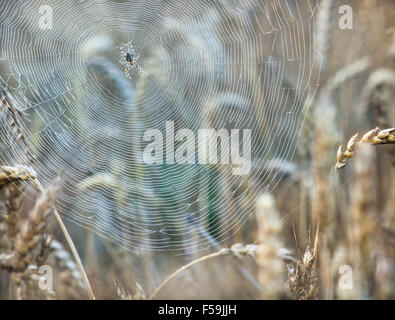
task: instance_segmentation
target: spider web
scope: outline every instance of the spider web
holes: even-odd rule
[[[47,184],[60,174],[65,178],[65,185],[57,205],[63,217],[130,250],[137,248],[157,250],[200,250],[219,243],[233,236],[255,211],[255,199],[259,192],[273,189],[287,171],[295,152],[309,99],[314,95],[317,72],[320,66],[314,39],[315,12],[318,6],[315,1],[243,0],[101,1],[50,1],[0,1],[0,86],[11,94],[15,105],[26,113],[25,130],[28,144],[36,158],[34,167],[43,183]],[[174,121],[175,129],[188,128],[196,133],[199,128],[251,129],[251,169],[246,176],[232,174],[232,165],[147,165],[142,159],[144,144],[142,138],[146,130],[155,128],[165,132],[166,121]],[[120,61],[120,47],[130,41],[133,45],[144,74],[134,72],[129,80]],[[52,9],[53,25],[51,29],[41,29],[39,22],[41,5],[47,5]],[[16,151],[8,151],[2,144],[1,162],[21,163],[22,155]],[[1,135],[8,131],[2,128]]]

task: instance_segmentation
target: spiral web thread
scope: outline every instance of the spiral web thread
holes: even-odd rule
[[[255,211],[255,199],[259,192],[274,188],[287,170],[285,166],[294,156],[309,99],[314,95],[316,79],[320,66],[319,55],[315,48],[314,27],[318,3],[314,1],[239,0],[110,1],[54,1],[0,1],[0,86],[10,94],[14,106],[24,111],[25,119],[23,124],[30,152],[35,155],[34,167],[43,183],[47,184],[58,175],[64,176],[65,186],[57,205],[63,217],[108,239],[127,249],[178,250],[200,250],[221,242],[233,236]],[[142,139],[146,129],[157,128],[165,135],[166,121],[174,121],[175,129],[188,128],[196,133],[199,128],[252,129],[251,169],[245,177],[232,174],[232,165],[148,165],[141,160],[145,144]],[[11,129],[6,122],[2,122],[1,137],[1,163],[27,164],[26,156],[21,148],[7,148],[3,139]],[[119,49],[132,42],[143,73],[130,71],[130,79],[126,76]],[[53,10],[53,29],[41,29],[39,22],[41,5],[47,5]]]

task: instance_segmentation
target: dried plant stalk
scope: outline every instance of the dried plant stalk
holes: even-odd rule
[[[377,210],[377,195],[371,190],[375,190],[375,176],[377,176],[376,168],[374,165],[374,158],[373,147],[369,146],[370,147],[361,149],[353,167],[353,175],[354,179],[351,187],[352,191],[350,194],[350,207],[349,209],[351,221],[350,236],[350,243],[352,250],[350,250],[353,265],[356,290],[359,299],[366,299],[372,291],[372,285],[368,283],[367,279],[374,279],[375,259],[373,253],[378,249],[377,245],[381,235],[379,228],[376,222],[377,218],[376,214]]]
[[[311,185],[310,191],[311,197],[311,216],[313,224],[317,224],[319,220],[322,232],[320,234],[320,260],[321,264],[319,269],[321,283],[324,290],[322,290],[322,298],[330,300],[333,296],[333,285],[332,280],[328,276],[331,262],[336,235],[335,225],[336,213],[336,196],[329,172],[330,172],[333,165],[331,160],[333,151],[336,147],[338,143],[339,131],[337,117],[338,119],[338,107],[333,101],[330,90],[325,88],[320,97],[315,108],[314,117],[314,138],[312,142]]]
[[[263,245],[261,250],[257,251],[257,263],[259,267],[259,280],[264,290],[262,296],[265,299],[278,299],[285,295],[285,265],[278,253],[283,246],[282,242],[279,236],[282,228],[281,223],[275,205],[275,199],[269,194],[267,193],[260,196],[257,202],[257,210],[256,214],[258,227],[258,242]]]
[[[369,131],[360,139],[358,139],[359,135],[358,133],[351,137],[347,144],[346,150],[344,152],[341,145],[337,152],[337,158],[336,169],[340,169],[344,168],[352,157],[354,156],[357,149],[361,144],[379,145],[388,144],[395,144],[395,128],[390,128],[382,130],[378,128],[376,128]]]
[[[332,40],[332,30],[333,23],[337,20],[335,19],[338,0],[322,0],[320,3],[319,13],[317,18],[317,37],[316,41],[317,43],[317,47],[320,52],[322,59],[322,65],[323,69],[327,69],[328,67],[330,55],[330,51]]]

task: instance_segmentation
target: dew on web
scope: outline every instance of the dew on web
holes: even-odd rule
[[[15,7],[11,1],[0,1],[0,37],[0,86],[13,97],[15,105],[24,112],[26,139],[37,160],[33,167],[46,185],[61,171],[66,183],[57,205],[63,217],[79,226],[86,228],[126,249],[196,251],[219,244],[232,236],[255,211],[254,198],[264,190],[274,188],[287,170],[285,166],[293,158],[306,112],[306,99],[313,96],[316,89],[310,82],[318,64],[314,34],[315,10],[309,1],[254,1],[194,0],[152,1],[65,1],[50,1],[56,15],[52,29],[42,30],[32,14],[38,11],[39,3],[34,0],[24,0],[18,7],[18,23],[6,18],[14,13]],[[241,146],[245,141],[242,134],[244,129],[251,129],[251,168],[246,176],[233,174],[234,163],[224,164],[198,164],[198,130],[203,128],[225,129],[230,138],[231,129],[239,129]],[[174,145],[176,150],[183,140],[175,141],[178,129],[192,130],[196,145],[193,164],[166,163],[167,137],[166,124],[169,120],[174,123]],[[144,162],[143,153],[148,143],[143,138],[148,129],[156,129],[162,140],[164,163],[151,165]],[[7,150],[1,142],[10,126],[6,124],[0,132],[1,162],[21,158],[20,150]],[[288,70],[295,70],[295,79],[288,76]]]

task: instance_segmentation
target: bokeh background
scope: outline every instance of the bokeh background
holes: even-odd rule
[[[393,299],[395,294],[394,264],[395,196],[393,183],[395,159],[394,147],[389,145],[360,148],[345,169],[335,170],[337,148],[357,132],[364,133],[373,128],[392,128],[395,122],[395,2],[388,0],[338,1],[334,0],[242,1],[22,1],[0,0],[0,85],[20,114],[20,126],[25,136],[24,143],[17,139],[6,107],[1,109],[1,166],[29,165],[36,171],[38,179],[47,187],[58,175],[63,179],[56,205],[80,254],[96,297],[104,299],[143,299],[155,292],[155,299]],[[252,128],[252,168],[247,176],[234,176],[229,166],[170,165],[150,166],[142,163],[143,135],[146,129],[157,128],[164,132],[166,121],[174,121],[176,129],[223,128]],[[48,296],[32,285],[27,285],[23,298],[79,299],[88,298],[76,267],[55,219],[48,217],[40,239],[51,235],[53,245],[47,245],[45,262],[54,268],[54,295]],[[3,188],[0,227],[0,253],[8,253],[7,212],[11,195]],[[0,271],[0,298],[16,299],[15,273],[3,267]],[[30,182],[24,182],[19,220],[28,219],[30,210],[39,193]],[[127,79],[120,47],[132,42],[142,74],[132,69]],[[43,30],[39,23],[41,5],[50,6],[53,16],[52,27]],[[352,8],[352,29],[342,29],[339,24],[343,4]],[[171,273],[190,263],[191,267],[173,276],[156,294],[155,290]],[[351,287],[343,287],[342,269],[352,276]],[[234,248],[216,256],[193,262],[224,248]],[[308,276],[295,282],[293,277],[303,271]]]

